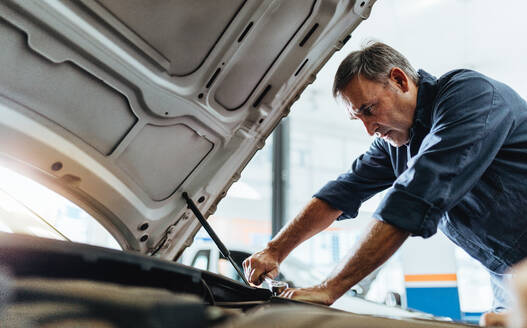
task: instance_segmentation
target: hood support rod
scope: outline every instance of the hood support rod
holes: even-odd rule
[[[193,201],[189,196],[187,192],[183,192],[182,196],[186,201],[188,206],[213,240],[216,245],[224,257],[229,260],[241,278],[247,286],[251,287],[248,281],[245,276],[240,269],[233,260],[229,251],[216,234],[210,225],[203,216]]]

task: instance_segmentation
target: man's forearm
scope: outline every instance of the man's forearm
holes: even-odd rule
[[[274,254],[279,262],[281,262],[297,246],[317,233],[327,228],[342,212],[333,208],[326,202],[317,198],[313,198],[302,211],[299,215],[286,225],[268,245],[266,250]]]
[[[321,284],[331,290],[333,301],[341,296],[348,290],[374,270],[382,264],[396,252],[408,237],[409,233],[385,222],[374,220],[369,229],[357,246],[350,252],[345,261],[335,269],[328,279]]]

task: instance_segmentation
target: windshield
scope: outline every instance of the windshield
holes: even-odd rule
[[[1,166],[0,168],[0,217],[0,231],[12,233],[22,233],[41,237],[72,241],[116,249],[122,249],[109,232],[92,217],[82,209],[64,197],[30,179]]]

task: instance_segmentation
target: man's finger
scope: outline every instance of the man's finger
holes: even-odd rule
[[[287,289],[280,294],[279,296],[285,298],[292,298],[292,297],[294,294],[294,290],[290,288]]]
[[[249,279],[249,275],[247,273],[249,272],[247,267],[247,263],[245,261],[242,263],[243,267],[243,274],[248,281]]]
[[[275,279],[278,275],[279,271],[278,268],[276,268],[266,273],[266,276],[272,279]]]
[[[255,281],[254,277],[255,279],[254,274],[256,269],[255,268],[251,268],[249,274],[249,280],[250,282],[254,282]]]
[[[249,280],[249,274],[251,266],[250,259],[245,259],[242,264],[244,269],[244,273],[245,277]]]
[[[256,285],[260,285],[262,282],[261,275],[259,272],[257,275],[257,271],[258,272],[256,268],[252,268],[251,273],[250,271],[250,276],[249,281],[254,284]]]

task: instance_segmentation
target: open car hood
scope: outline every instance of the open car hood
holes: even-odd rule
[[[206,218],[215,211],[217,204],[257,150],[263,147],[266,139],[331,55],[341,48],[361,21],[368,17],[375,0],[232,0],[210,1],[180,0],[110,0],[50,1],[1,0],[0,8],[0,164],[16,170],[44,184],[80,205],[105,226],[124,248],[147,254],[155,252],[163,258],[174,259],[189,245],[200,226],[182,198],[182,192],[188,192]]]

